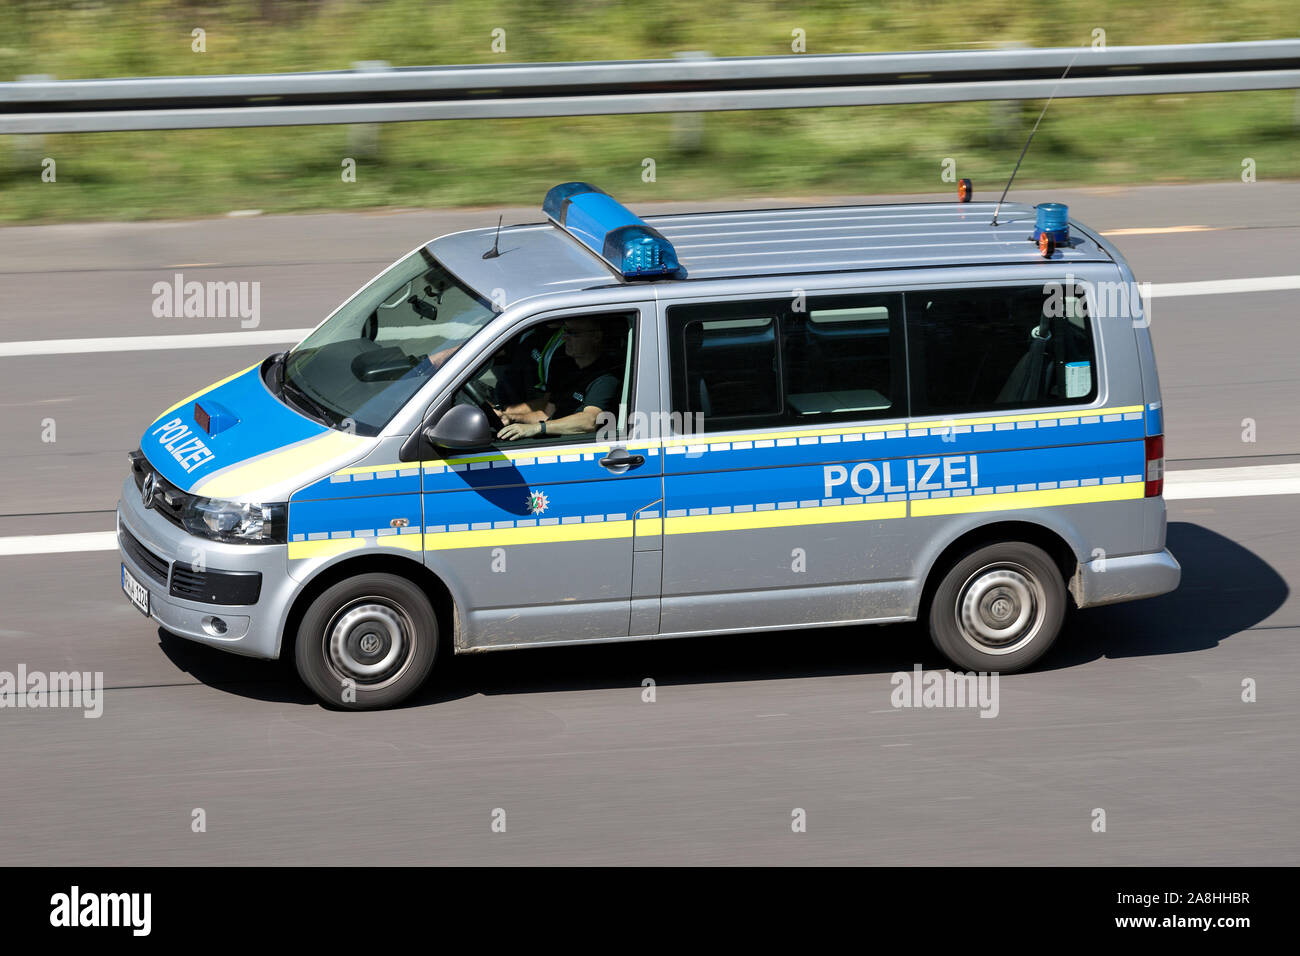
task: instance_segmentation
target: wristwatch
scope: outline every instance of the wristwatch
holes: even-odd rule
[[[546,422],[545,418],[539,422],[540,428],[539,435],[544,436],[547,434]]]

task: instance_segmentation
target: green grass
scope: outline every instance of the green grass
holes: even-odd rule
[[[947,190],[939,175],[948,157],[983,197],[1000,190],[1042,102],[707,114],[699,148],[682,147],[671,115],[384,124],[374,156],[360,155],[347,127],[183,131],[0,138],[0,222],[193,217],[251,208],[272,212],[517,203],[535,206],[548,186],[571,178],[589,179],[629,201]],[[45,72],[61,78],[263,72],[349,67],[356,60],[385,59],[396,65],[668,57],[675,51],[702,49],[721,56],[789,53],[792,29],[805,29],[809,53],[992,47],[1012,41],[1034,46],[1087,44],[1095,27],[1105,28],[1109,44],[1197,42],[1278,38],[1295,32],[1293,12],[1282,3],[1242,0],[1226,15],[1217,5],[1139,6],[1105,0],[1083,4],[1006,5],[999,0],[787,4],[666,0],[654,4],[395,0],[283,3],[144,3],[0,3],[0,79]],[[1052,105],[1017,182],[1024,185],[1210,181],[1239,182],[1243,157],[1255,159],[1259,179],[1300,178],[1295,91],[1058,101]],[[340,164],[346,156],[358,159],[357,183],[343,183]],[[192,28],[207,30],[207,53],[190,52]],[[57,183],[41,182],[41,160],[57,162]],[[492,53],[492,29],[506,29],[506,53]],[[655,159],[656,182],[642,182],[642,160]]]

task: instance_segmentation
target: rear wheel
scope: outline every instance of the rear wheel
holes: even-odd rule
[[[347,709],[362,710],[389,707],[406,698],[422,684],[433,666],[439,637],[436,616],[428,598],[418,586],[401,576],[373,572],[342,581],[325,590],[309,607],[299,627],[294,658],[300,677],[324,704]]]
[[[1066,607],[1066,592],[1061,573],[1049,555],[1037,546],[1022,542],[1002,542],[978,548],[962,557],[948,570],[934,593],[929,612],[929,627],[932,641],[952,664],[963,670],[1011,673],[1029,666],[1046,652],[1061,631]]]

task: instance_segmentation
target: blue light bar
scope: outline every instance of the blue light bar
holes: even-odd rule
[[[603,191],[593,185],[583,182],[569,182],[555,186],[547,192],[543,205],[543,213],[562,226],[565,221],[565,215],[570,199],[576,195],[587,193],[603,194]]]
[[[1068,215],[1068,206],[1061,203],[1041,203],[1036,206],[1036,224],[1032,240],[1037,241],[1041,235],[1045,233],[1058,245],[1068,244],[1069,240]]]
[[[548,192],[543,204],[543,212],[559,226],[601,258],[627,280],[680,275],[680,266],[675,250],[665,237],[603,191],[587,183],[571,182],[556,186]]]

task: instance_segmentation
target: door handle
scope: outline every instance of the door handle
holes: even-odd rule
[[[624,471],[643,465],[645,461],[644,456],[639,454],[629,454],[625,448],[612,448],[608,455],[598,460],[601,466],[611,470]]]

